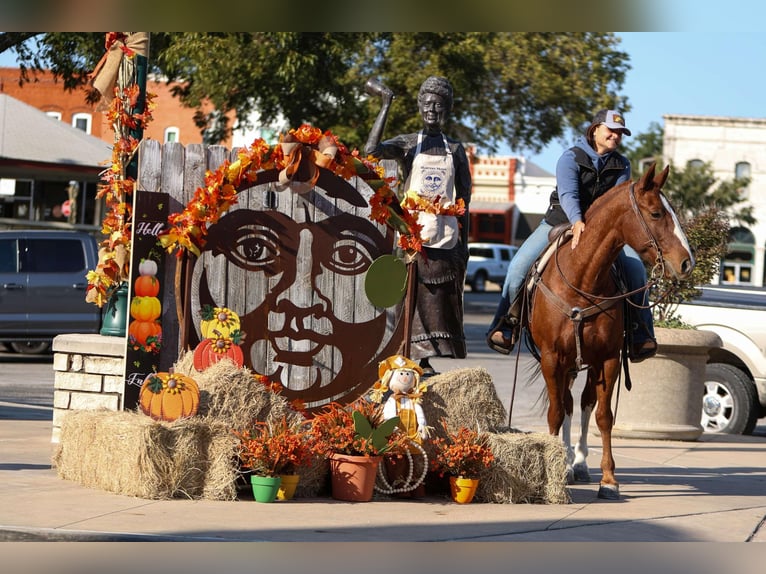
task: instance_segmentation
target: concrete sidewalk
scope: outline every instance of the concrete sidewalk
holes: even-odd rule
[[[87,488],[58,478],[51,466],[51,421],[25,417],[22,406],[0,402],[0,481],[0,540],[155,541],[275,541],[312,542],[529,541],[648,542],[663,541],[766,542],[766,441],[763,437],[705,435],[693,442],[614,439],[614,448],[622,498],[615,502],[596,499],[601,442],[592,440],[589,462],[594,483],[572,486],[572,503],[563,505],[456,504],[443,497],[416,501],[381,499],[366,503],[346,503],[327,498],[299,499],[263,505],[245,497],[237,501],[144,500]]]

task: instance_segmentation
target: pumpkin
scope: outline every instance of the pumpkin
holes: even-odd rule
[[[230,337],[232,332],[240,329],[240,320],[238,315],[233,311],[225,307],[214,307],[210,305],[205,305],[202,309],[202,319],[200,325],[200,330],[203,338],[205,339],[221,337],[226,338]]]
[[[150,259],[142,259],[139,265],[139,274],[143,276],[156,276],[158,269],[157,263]]]
[[[181,418],[190,417],[197,414],[200,400],[200,394],[198,386],[194,379],[186,375],[174,372],[171,368],[168,372],[151,373],[144,381],[139,392],[139,405],[142,412],[154,419],[171,422]]]
[[[193,355],[193,363],[196,370],[201,371],[225,358],[232,360],[239,367],[244,366],[244,356],[239,343],[241,340],[241,331],[234,331],[231,338],[219,337],[206,339],[200,342],[195,349]]]
[[[151,337],[156,337],[158,341],[162,333],[161,325],[155,321],[145,321],[135,320],[130,323],[128,330],[128,334],[135,339],[137,343],[143,346],[147,346],[147,340]]]
[[[141,275],[136,280],[134,284],[134,291],[136,296],[147,297],[155,297],[158,295],[160,288],[160,284],[157,278],[152,275]]]
[[[157,297],[138,296],[131,301],[130,309],[130,313],[133,318],[142,321],[152,321],[158,318],[161,313],[161,303]]]

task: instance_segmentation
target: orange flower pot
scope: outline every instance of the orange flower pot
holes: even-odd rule
[[[478,479],[451,476],[450,479],[451,497],[456,503],[466,504],[471,502],[475,494],[479,481]]]

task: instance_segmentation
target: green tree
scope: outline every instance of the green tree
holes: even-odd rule
[[[185,82],[177,93],[186,106],[195,108],[206,98],[220,111],[234,111],[242,123],[256,110],[264,124],[283,118],[291,127],[307,122],[335,132],[350,147],[362,147],[381,103],[363,93],[366,79],[375,76],[394,90],[397,99],[388,118],[387,135],[416,131],[420,126],[416,103],[417,89],[428,74],[448,77],[455,87],[455,104],[446,131],[465,142],[474,142],[481,151],[496,151],[503,143],[517,151],[538,151],[552,140],[580,132],[598,107],[618,107],[629,112],[629,101],[619,95],[629,66],[627,54],[619,49],[619,38],[609,33],[450,32],[446,33],[330,33],[262,32],[214,33],[185,32],[181,33],[151,33],[149,65],[152,72],[164,78]],[[30,81],[36,69],[50,69],[69,88],[84,85],[104,51],[104,33],[44,33],[32,36],[20,33],[0,33],[0,51],[16,50],[23,81]],[[210,118],[199,116],[200,130],[210,129]],[[224,118],[219,127],[221,134],[230,129]]]

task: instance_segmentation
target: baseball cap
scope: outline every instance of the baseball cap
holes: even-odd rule
[[[613,130],[622,130],[626,135],[630,136],[631,134],[630,130],[626,128],[624,116],[619,111],[603,109],[597,112],[591,124],[596,125],[602,124]]]

